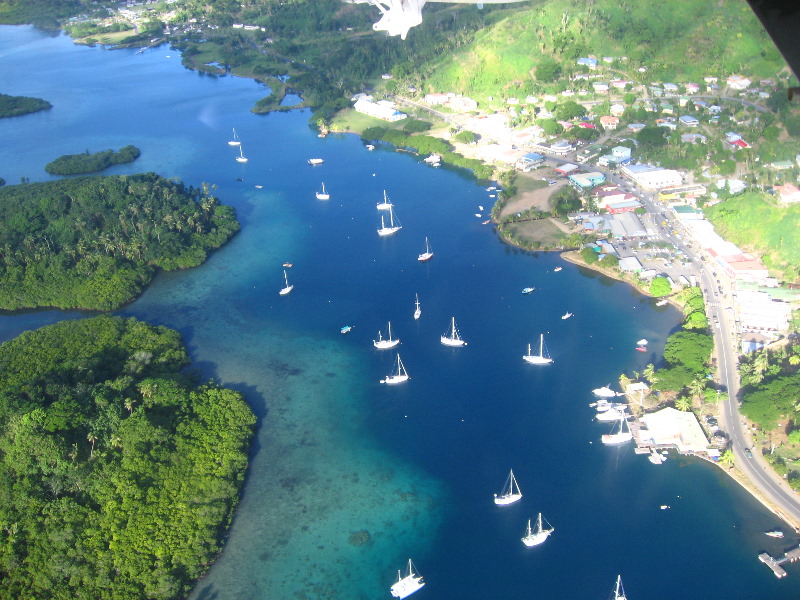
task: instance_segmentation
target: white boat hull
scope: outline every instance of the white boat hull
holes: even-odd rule
[[[440,337],[441,344],[452,347],[460,347],[468,345],[466,342],[460,339],[456,339],[444,336]]]
[[[494,503],[499,506],[504,506],[512,504],[518,501],[522,498],[522,494],[520,492],[519,494],[495,495],[494,499]]]
[[[606,434],[601,437],[601,442],[605,445],[611,446],[620,445],[627,443],[632,441],[633,437],[632,433],[626,432],[620,432],[622,433],[610,434]]]
[[[420,309],[416,309],[414,313],[414,319],[417,320],[420,318],[421,314],[421,310]]]
[[[422,262],[430,260],[433,256],[433,252],[425,252],[427,253],[420,254],[418,257],[418,261]]]
[[[313,158],[308,160],[308,164],[311,165],[316,165],[321,164],[325,161],[324,160],[320,158]]]
[[[379,210],[388,210],[394,206],[390,203],[384,202],[376,204],[376,208]]]
[[[616,392],[607,387],[603,387],[592,390],[592,393],[596,396],[603,398],[609,398],[614,397],[618,394]]]
[[[524,355],[523,359],[530,364],[541,365],[552,364],[553,360],[549,358],[533,355]]]
[[[387,236],[391,235],[395,233],[401,229],[401,227],[397,226],[399,227],[385,227],[377,230],[378,235],[381,236]]]
[[[414,593],[424,586],[425,584],[421,576],[409,575],[391,586],[390,591],[392,596],[400,599],[405,598]]]
[[[390,349],[396,347],[400,342],[399,338],[394,340],[384,340],[372,341],[376,349]]]
[[[539,545],[543,543],[550,535],[551,531],[543,531],[538,533],[523,537],[522,541],[527,547],[531,547]]]
[[[619,421],[620,419],[625,417],[624,411],[616,408],[610,408],[606,410],[598,413],[595,418],[601,422],[612,422]]]
[[[316,193],[316,198],[319,200],[328,200],[330,199],[330,195],[326,193]]]
[[[393,376],[388,376],[383,380],[381,380],[381,383],[392,385],[401,383],[406,381],[409,379],[409,375],[391,375]]]
[[[235,159],[237,162],[244,163],[248,162],[248,159],[245,157],[236,157],[236,159]]]
[[[286,295],[290,293],[293,289],[293,285],[291,285],[281,289],[279,292],[279,295]]]

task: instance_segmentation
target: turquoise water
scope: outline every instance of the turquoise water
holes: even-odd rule
[[[159,275],[141,298],[120,312],[181,330],[199,372],[242,391],[260,418],[247,483],[224,553],[191,596],[198,599],[386,598],[396,570],[411,556],[428,582],[418,598],[605,598],[620,572],[630,598],[796,598],[800,592],[800,571],[779,582],[756,558],[757,552],[786,550],[798,540],[765,538],[763,531],[781,524],[716,468],[697,460],[674,457],[658,468],[628,448],[606,449],[598,441],[607,428],[592,422],[590,390],[657,360],[666,338],[681,320],[671,307],[657,308],[628,287],[560,261],[556,255],[524,253],[503,245],[475,213],[487,214],[492,201],[484,189],[457,171],[429,168],[412,155],[380,148],[370,153],[354,135],[330,135],[323,140],[307,127],[307,111],[257,117],[248,109],[269,90],[249,80],[205,77],[181,68],[178,54],[164,47],[141,53],[76,47],[64,36],[49,37],[28,27],[2,27],[0,39],[4,92],[50,99],[54,110],[0,122],[0,175],[9,182],[50,179],[41,167],[61,154],[137,145],[143,157],[110,173],[153,171],[194,184],[216,183],[218,197],[237,208],[243,231],[199,269]],[[391,388],[378,383],[392,368],[395,353],[375,351],[370,342],[390,319],[411,381]],[[82,317],[79,312],[34,311],[0,316],[0,339],[61,319]],[[529,550],[520,543],[526,521],[540,511],[557,530],[543,546]],[[391,238],[378,238],[379,214],[375,207],[386,188],[404,228]],[[526,497],[514,506],[499,510],[491,501],[512,466]],[[520,358],[542,332],[555,362],[544,369],[525,364]],[[437,341],[454,315],[468,347],[447,349]],[[236,150],[226,143],[235,126],[250,162],[235,163]],[[417,263],[428,235],[436,256],[429,263]],[[285,260],[294,292],[279,298]],[[650,339],[651,356],[632,351],[640,337]],[[313,198],[323,180],[332,196],[326,203]],[[423,315],[413,321],[414,293],[419,293]],[[318,168],[305,164],[312,156],[326,159]],[[346,337],[338,333],[343,324],[356,326]],[[527,297],[519,292],[529,284],[538,289]]]

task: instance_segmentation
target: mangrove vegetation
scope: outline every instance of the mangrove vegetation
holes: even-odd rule
[[[128,145],[118,151],[108,150],[90,154],[88,150],[81,154],[63,155],[45,166],[45,170],[52,175],[74,175],[94,173],[104,170],[114,165],[134,162],[140,155],[140,150],[132,145]]]

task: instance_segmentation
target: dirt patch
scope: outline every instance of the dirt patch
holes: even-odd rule
[[[522,212],[534,208],[546,212],[550,211],[550,196],[567,184],[565,179],[555,179],[555,172],[550,166],[526,173],[519,173],[517,177],[517,193],[514,198],[509,201],[500,213],[500,218],[518,212]],[[541,179],[558,182],[551,186]]]

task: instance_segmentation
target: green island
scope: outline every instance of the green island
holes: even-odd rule
[[[121,600],[148,598],[164,600],[184,597],[218,554],[235,509],[248,462],[248,447],[256,420],[240,393],[211,383],[199,384],[183,370],[189,361],[179,334],[173,330],[149,325],[136,319],[104,316],[63,322],[31,331],[0,345],[0,577],[0,598],[106,599]]]
[[[88,150],[81,154],[63,155],[45,166],[47,172],[54,175],[74,175],[94,173],[104,170],[114,165],[134,162],[140,155],[140,150],[132,145],[127,145],[118,151],[108,150],[90,154]]]
[[[0,118],[5,118],[19,116],[52,108],[52,104],[45,100],[33,97],[19,96],[13,96],[5,94],[0,94]]]
[[[125,176],[87,177],[2,187],[0,193],[0,308],[9,310],[36,307],[49,307],[112,310],[134,299],[150,281],[157,269],[172,270],[193,267],[203,263],[209,251],[220,247],[238,231],[239,225],[233,208],[220,204],[205,185],[201,191],[152,173]]]

